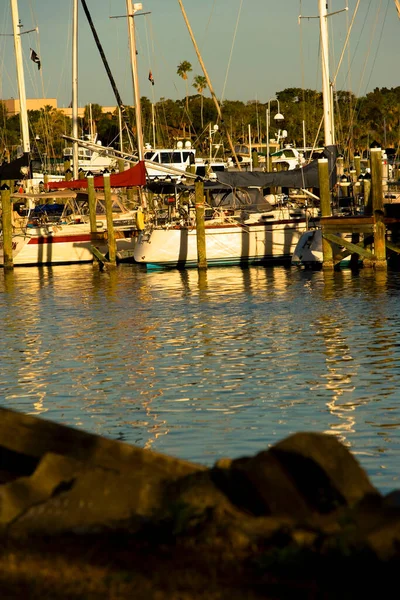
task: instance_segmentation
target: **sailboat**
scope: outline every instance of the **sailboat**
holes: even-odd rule
[[[320,37],[321,41],[322,83],[322,88],[324,112],[324,131],[326,144],[335,144],[334,129],[334,117],[333,104],[329,72],[329,55],[328,46],[329,42],[328,29],[328,6],[325,0],[318,0],[319,4]],[[321,268],[323,263],[323,246],[322,231],[320,227],[305,232],[299,240],[294,251],[291,262],[293,265],[307,268],[316,269]],[[350,265],[355,264],[350,255],[338,261],[339,267],[346,267]],[[332,244],[333,257],[340,257],[340,252],[342,248],[337,244]],[[339,237],[343,237],[352,239],[350,234],[340,234]],[[330,189],[334,186],[331,184]]]
[[[238,165],[239,173],[216,172],[217,183],[205,185],[207,197],[205,227],[205,237],[207,264],[211,266],[256,264],[268,262],[290,262],[294,250],[302,233],[309,228],[311,220],[317,218],[318,210],[306,204],[299,207],[282,194],[282,201],[273,207],[264,196],[263,185],[256,177],[261,173],[241,173]],[[161,202],[153,199],[147,211],[147,219],[135,245],[134,260],[148,268],[181,267],[197,267],[197,232],[195,220],[195,203],[193,186],[176,185],[159,189]],[[185,20],[219,114],[221,112],[196,44],[181,1],[179,1]],[[240,185],[232,184],[230,177],[243,177]],[[250,181],[246,181],[246,176],[255,176]]]
[[[75,203],[76,191],[65,191],[46,194],[25,193],[12,195],[12,199],[21,209],[13,211],[13,234],[12,241],[14,266],[26,266],[64,264],[93,262],[92,239],[89,216],[81,212]],[[18,83],[21,110],[20,114],[24,153],[21,164],[26,162],[25,156],[29,156],[30,149],[21,43],[21,33],[18,28],[19,20],[17,0],[10,0],[11,4]],[[130,230],[125,232],[126,219],[121,219],[120,224],[120,232],[116,232],[117,256],[122,260],[132,255],[134,243]],[[105,220],[99,217],[97,225],[98,236],[96,246],[103,255],[107,253],[107,236]],[[63,209],[60,214],[52,215],[51,209],[57,199],[63,199]],[[2,232],[0,238],[0,267],[4,264]],[[55,187],[68,187],[68,182],[63,181],[49,184]],[[46,201],[38,215],[35,209],[38,202]],[[119,209],[115,219],[122,217]],[[76,7],[78,0],[74,0]],[[0,167],[0,173],[3,178],[2,171]]]

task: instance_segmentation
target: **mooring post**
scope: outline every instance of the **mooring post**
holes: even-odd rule
[[[110,181],[110,172],[104,172],[103,175],[104,186],[105,204],[106,213],[107,229],[107,237],[110,266],[116,266],[116,241],[114,227],[113,222],[112,205],[112,201]]]
[[[94,176],[91,172],[87,172],[86,176],[88,187],[88,196],[89,214],[90,230],[92,235],[92,239],[96,238],[97,230],[96,205],[96,195],[94,185]]]
[[[372,207],[375,218],[374,247],[374,252],[376,259],[374,266],[380,269],[387,268],[385,239],[386,235],[386,230],[384,222],[383,197],[383,189],[382,178],[383,174],[382,159],[382,153],[381,148],[371,148],[370,152],[371,168],[371,187]]]
[[[370,175],[369,173],[365,175],[363,182],[363,186],[364,206],[364,214],[367,216],[373,215],[372,214],[371,189],[371,180]]]
[[[329,174],[328,159],[326,158],[318,159],[319,188],[320,192],[320,205],[321,217],[328,217],[332,216],[329,180]],[[333,251],[330,242],[323,237],[323,227],[322,230],[322,240],[323,262],[323,269],[333,269],[334,265],[333,260]]]
[[[336,162],[337,174],[338,177],[342,176],[344,173],[344,159],[342,155],[338,155],[337,158]]]
[[[14,269],[12,250],[12,208],[10,188],[4,181],[0,187],[1,193],[2,220],[3,238],[3,261],[4,269]]]
[[[120,158],[119,158],[117,162],[118,162],[118,170],[119,172],[123,172],[125,169],[125,163],[124,159]]]
[[[207,269],[206,248],[205,226],[204,213],[204,183],[201,179],[195,181],[195,201],[196,223],[197,250],[198,258],[198,269]]]
[[[354,156],[354,165],[356,173],[356,179],[357,181],[360,176],[361,172],[361,157],[357,152]]]

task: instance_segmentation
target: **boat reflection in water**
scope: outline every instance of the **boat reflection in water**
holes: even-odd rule
[[[88,264],[37,268],[19,268],[0,277],[0,318],[3,324],[0,342],[0,404],[26,412],[171,455],[209,465],[222,456],[236,457],[257,453],[296,431],[319,431],[332,433],[352,449],[379,489],[393,489],[397,482],[399,453],[396,437],[400,422],[397,387],[400,371],[398,300],[400,289],[400,273],[304,271],[289,267],[235,267],[148,272],[137,265],[120,265],[117,269],[100,272]]]

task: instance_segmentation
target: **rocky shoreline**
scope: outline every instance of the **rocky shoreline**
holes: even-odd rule
[[[225,459],[208,468],[5,409],[0,409],[0,590],[2,598],[85,599],[92,598],[154,600],[293,598],[331,598],[382,597],[392,584],[400,562],[400,491],[383,496],[376,490],[355,458],[335,437],[317,433],[296,433],[254,456],[232,460]]]

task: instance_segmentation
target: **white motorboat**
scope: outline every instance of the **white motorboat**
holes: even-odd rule
[[[204,177],[209,176],[216,172],[224,171],[226,167],[225,162],[218,160],[209,160],[196,156],[196,150],[188,140],[184,145],[183,142],[178,142],[175,148],[153,148],[149,145],[146,146],[144,157],[146,164],[147,177],[151,181],[155,179],[163,179],[182,180],[189,169],[194,174]]]
[[[80,146],[78,148],[78,170],[81,169],[85,172],[91,171],[94,174],[102,173],[106,169],[110,171],[116,167],[117,162],[115,158],[112,154],[113,149],[111,149],[110,155],[108,149],[102,145],[101,141],[97,139],[97,134],[87,134],[83,139],[83,140],[95,145],[96,150]],[[73,146],[67,147],[63,150],[63,160],[70,162],[72,169],[73,165]]]

